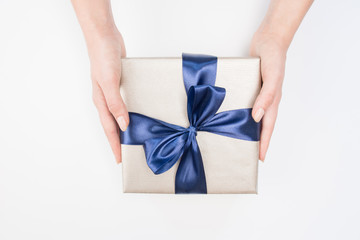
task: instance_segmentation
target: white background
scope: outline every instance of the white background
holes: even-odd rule
[[[359,223],[360,205],[360,158],[358,152],[360,140],[360,116],[359,101],[360,5],[358,1],[318,1],[314,3],[298,32],[289,50],[283,96],[275,132],[265,163],[259,162],[259,195],[135,195],[122,193],[121,165],[116,165],[92,103],[87,54],[82,34],[69,1],[25,1],[0,1],[0,239],[106,239],[348,239],[360,239]],[[124,37],[129,57],[144,56],[180,56],[181,52],[205,53],[220,56],[247,56],[250,39],[265,14],[268,0],[241,1],[237,0],[211,1],[121,0],[113,3],[115,19]]]

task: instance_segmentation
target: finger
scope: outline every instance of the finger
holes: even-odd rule
[[[267,110],[272,104],[276,98],[280,97],[281,99],[281,94],[282,84],[284,76],[284,63],[280,67],[275,64],[275,66],[273,61],[268,61],[267,62],[265,58],[261,63],[261,72],[263,83],[261,90],[259,94],[254,103],[252,113],[253,118],[256,122],[260,122]],[[279,62],[285,62],[281,61]]]
[[[109,142],[116,161],[117,163],[121,163],[121,146],[118,126],[112,114],[108,110],[105,98],[100,88],[97,83],[93,83],[93,100],[96,107],[98,111],[100,120],[103,127],[105,133]]]
[[[105,133],[109,142],[117,163],[121,163],[121,146],[119,134],[119,128],[111,113],[106,109],[108,108],[103,108],[103,110],[99,111],[100,120],[103,127]]]
[[[267,111],[262,120],[262,127],[260,139],[260,144],[259,149],[260,147],[259,156],[260,160],[264,162],[267,150],[268,150],[269,145],[270,141],[274,128],[277,116],[277,104],[273,104]]]
[[[103,81],[99,83],[105,97],[108,109],[116,120],[119,126],[122,131],[125,131],[129,123],[129,118],[127,110],[125,105],[121,97],[119,87],[119,81],[120,80],[115,77],[114,78]]]
[[[258,96],[255,101],[252,112],[252,116],[253,118],[256,122],[260,122],[268,108],[272,105],[275,99],[276,95],[276,90],[274,84],[270,84],[269,82],[264,82],[264,83]]]

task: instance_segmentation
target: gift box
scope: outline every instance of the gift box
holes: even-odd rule
[[[129,112],[130,123],[126,131],[120,131],[122,157],[123,191],[127,193],[257,193],[258,163],[260,124],[255,122],[251,116],[252,107],[261,87],[260,58],[253,58],[217,57],[208,55],[183,53],[181,57],[167,58],[122,58],[122,73],[120,91]]]

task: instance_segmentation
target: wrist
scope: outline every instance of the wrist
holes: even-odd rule
[[[273,49],[279,52],[286,54],[287,51],[290,44],[290,41],[289,41],[280,34],[272,32],[267,32],[260,28],[254,35],[251,42],[250,51],[250,55],[253,56],[259,56],[262,49]]]
[[[109,39],[116,39],[120,37],[120,33],[116,27],[115,25],[110,25],[108,26],[88,26],[87,29],[83,29],[84,36],[88,47],[91,47],[98,44],[103,42]]]
[[[286,34],[282,34],[281,31],[273,31],[265,29],[259,28],[257,32],[254,35],[255,40],[262,41],[271,41],[277,44],[278,46],[287,51],[288,48],[291,42],[291,40]]]
[[[117,59],[126,57],[126,51],[124,41],[122,36],[120,32],[116,29],[113,31],[107,32],[100,33],[102,34],[95,33],[90,36],[86,39],[88,54],[91,64],[95,63],[95,64],[105,58],[112,58]]]

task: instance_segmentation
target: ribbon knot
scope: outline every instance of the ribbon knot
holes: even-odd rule
[[[213,56],[203,55],[183,54],[183,77],[185,88],[187,95],[187,113],[190,126],[186,128],[172,124],[137,113],[133,112],[129,112],[130,124],[125,132],[120,131],[121,144],[138,145],[143,145],[148,166],[152,170],[154,174],[160,174],[172,168],[175,163],[180,160],[175,179],[175,193],[207,193],[206,180],[203,163],[199,147],[196,139],[197,131],[207,131],[212,133],[243,140],[254,141],[258,141],[260,136],[260,125],[253,120],[251,116],[251,108],[237,109],[217,113],[225,97],[226,92],[224,88],[215,86],[217,63],[217,58]]]
[[[188,132],[190,133],[188,134],[195,134],[196,137],[197,135],[197,128],[193,126],[189,126],[186,130]]]

